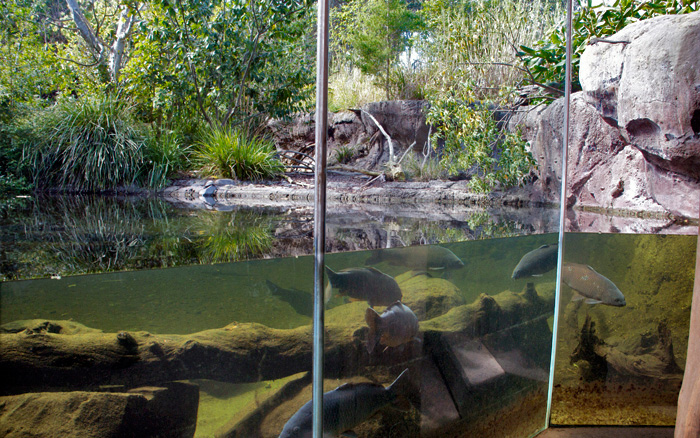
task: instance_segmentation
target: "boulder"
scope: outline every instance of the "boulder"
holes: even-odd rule
[[[397,159],[411,144],[417,151],[421,151],[428,138],[428,129],[425,120],[426,101],[384,101],[367,104],[358,109],[345,110],[328,114],[328,165],[338,164],[338,150],[347,149],[352,153],[352,163],[355,167],[366,170],[380,169],[389,159],[389,152],[386,146],[387,140],[379,131],[377,125],[368,114],[371,114],[391,138]],[[298,116],[291,120],[272,120],[267,127],[273,137],[278,150],[300,151],[313,157],[315,138],[315,113],[311,113]]]
[[[587,104],[583,93],[575,93],[571,95],[569,144],[567,174],[567,204],[581,208],[662,212],[666,211],[650,194],[647,187],[646,162],[642,153],[626,142],[617,129],[606,123],[591,105]],[[558,203],[561,183],[562,133],[564,118],[564,98],[560,98],[548,106],[535,108],[513,121],[520,124],[523,135],[530,141],[532,154],[537,162],[536,180],[533,184],[534,197],[538,200]]]
[[[124,392],[89,392],[85,391],[29,393],[0,397],[0,434],[4,437],[42,438],[63,437],[91,438],[164,437],[182,438],[193,437],[195,432],[199,397],[199,391],[196,385],[173,381],[163,387],[143,387]]]
[[[617,129],[624,140],[640,151],[647,163],[645,177],[650,196],[674,214],[698,217],[697,197],[700,192],[700,43],[700,11],[688,14],[661,16],[631,24],[607,39],[623,43],[597,42],[587,47],[581,58],[580,79],[586,101],[592,105],[608,124]]]

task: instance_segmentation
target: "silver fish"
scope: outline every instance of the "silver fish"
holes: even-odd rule
[[[398,396],[405,392],[408,384],[408,370],[404,370],[391,385],[385,388],[381,385],[373,383],[366,383],[344,384],[333,390],[323,394],[323,438],[337,437],[364,422],[383,407],[396,403]],[[312,404],[310,400],[288,420],[278,438],[312,438]]]
[[[372,256],[365,263],[371,265],[384,261],[392,265],[402,266],[418,270],[437,270],[458,269],[464,267],[464,263],[450,250],[441,246],[425,245],[400,248],[383,249],[374,251]]]
[[[334,288],[338,289],[338,293],[356,301],[367,301],[371,308],[375,305],[384,306],[388,306],[396,301],[400,301],[402,297],[402,293],[400,288],[394,278],[372,267],[362,268],[352,268],[334,272],[330,268],[326,267],[329,282],[326,288],[326,300],[330,299],[330,288]]]
[[[600,303],[620,307],[626,305],[625,297],[615,284],[607,278],[596,272],[591,266],[573,263],[565,263],[562,268],[562,281],[568,286],[577,292],[573,299],[574,301],[584,299],[587,304],[596,304]]]
[[[411,309],[402,303],[398,301],[388,306],[381,315],[372,308],[367,308],[365,318],[369,328],[367,347],[368,353],[372,353],[377,344],[384,345],[388,347],[395,347],[409,342],[416,338],[419,328],[418,319]]]
[[[538,248],[527,253],[522,257],[512,273],[512,278],[516,279],[524,277],[536,276],[541,275],[555,268],[557,264],[558,248],[558,243],[551,245],[543,245]]]

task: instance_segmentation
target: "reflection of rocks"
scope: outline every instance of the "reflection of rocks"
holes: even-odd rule
[[[198,386],[179,382],[172,382],[160,387],[143,387],[121,392],[53,392],[31,393],[0,397],[0,433],[3,437],[44,438],[78,436],[87,438],[160,437],[184,438],[194,436],[197,416],[199,393]]]

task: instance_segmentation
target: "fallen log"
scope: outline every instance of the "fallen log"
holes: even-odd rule
[[[310,370],[312,362],[312,340],[311,325],[292,329],[274,329],[255,323],[233,323],[219,329],[208,330],[186,335],[164,335],[141,332],[104,333],[69,321],[30,320],[3,326],[4,333],[0,335],[0,394],[4,395],[35,391],[78,389],[96,390],[102,386],[121,385],[127,388],[179,380],[202,379],[241,383],[275,379]],[[520,293],[506,291],[494,296],[483,295],[473,303],[456,307],[444,314],[421,323],[421,332],[463,333],[467,337],[482,336],[552,312],[553,297],[540,297],[532,286]],[[354,375],[365,366],[378,360],[367,353],[364,342],[367,331],[364,320],[366,303],[354,302],[328,310],[326,318],[326,373],[329,377]],[[383,351],[381,358],[383,365],[407,360],[412,348]]]

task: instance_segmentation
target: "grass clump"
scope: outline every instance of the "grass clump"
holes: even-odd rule
[[[257,180],[274,178],[282,174],[284,167],[276,155],[273,143],[250,134],[244,130],[239,129],[213,128],[205,137],[193,154],[193,161],[202,173],[208,176],[246,180]]]
[[[329,77],[329,110],[334,112],[346,109],[354,108],[358,108],[364,104],[386,100],[387,96],[385,90],[375,84],[376,81],[373,75],[363,74],[357,67],[350,70],[342,69]]]
[[[157,136],[151,136],[146,144],[146,152],[145,183],[148,187],[155,188],[160,188],[167,184],[169,176],[178,171],[186,169],[189,164],[189,147],[183,147],[181,138],[175,131],[166,131]]]
[[[34,184],[38,187],[58,187],[80,192],[98,192],[136,183],[139,179],[144,161],[144,151],[145,135],[133,119],[128,106],[119,101],[116,97],[107,95],[101,98],[87,98],[80,100],[64,100],[50,108],[39,113],[32,121],[33,139],[29,139],[25,145],[25,155],[29,161]]]

